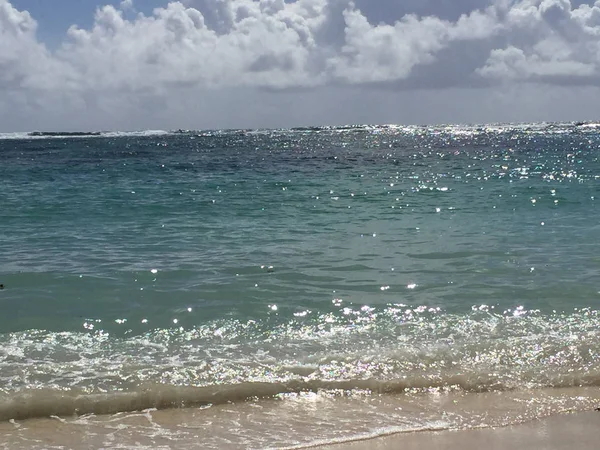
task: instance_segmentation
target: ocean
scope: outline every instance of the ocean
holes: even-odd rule
[[[503,426],[566,411],[590,410],[600,405],[600,161],[600,123],[548,123],[538,124],[463,126],[362,126],[302,128],[283,130],[234,130],[75,134],[27,133],[0,135],[0,400],[0,448],[297,448],[402,432]]]

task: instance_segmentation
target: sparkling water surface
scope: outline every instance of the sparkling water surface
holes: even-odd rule
[[[157,407],[205,405],[261,397],[343,390],[399,395],[413,388],[484,392],[600,386],[600,314],[598,194],[600,132],[593,123],[454,127],[353,127],[106,135],[95,137],[0,136],[0,282],[6,287],[0,291],[0,417],[4,419],[92,413],[99,414]]]

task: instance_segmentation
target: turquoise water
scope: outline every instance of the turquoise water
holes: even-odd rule
[[[359,127],[283,130],[108,134],[86,137],[0,135],[0,284],[0,419],[11,419],[212,404],[280,394],[344,389],[399,394],[412,387],[482,392],[600,385],[600,271],[598,210],[600,130],[591,124],[462,127]]]

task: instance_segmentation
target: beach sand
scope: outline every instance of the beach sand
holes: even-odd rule
[[[390,450],[394,449],[409,450],[436,450],[440,449],[449,450],[474,450],[478,449],[493,450],[519,450],[523,449],[532,450],[588,450],[600,448],[600,412],[593,411],[579,413],[563,414],[549,417],[544,419],[507,427],[454,431],[404,433],[355,442],[320,446],[318,450]]]

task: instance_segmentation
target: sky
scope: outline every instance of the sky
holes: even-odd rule
[[[241,128],[273,128],[297,126],[355,124],[422,124],[600,120],[600,2],[575,0],[186,0],[168,2],[159,0],[0,0],[0,132],[39,130],[109,130]]]

